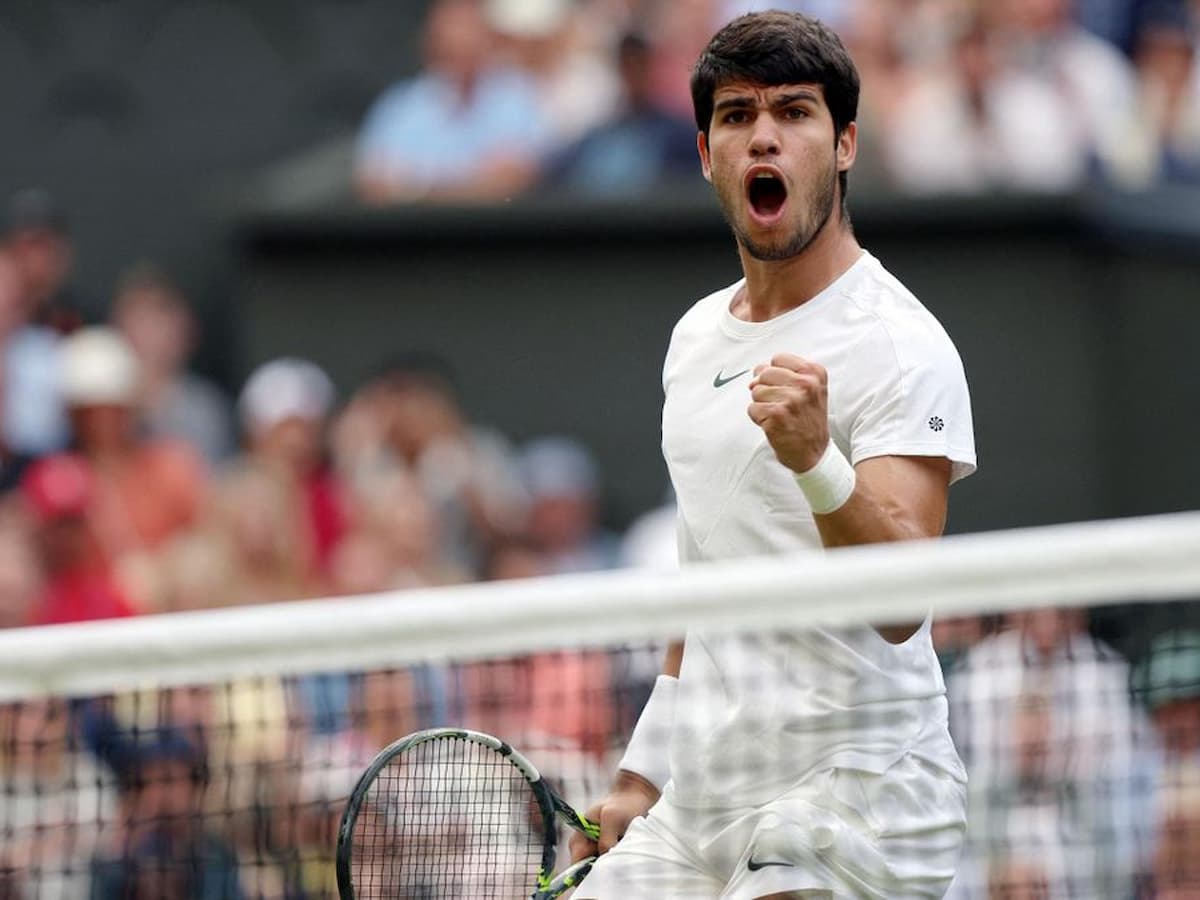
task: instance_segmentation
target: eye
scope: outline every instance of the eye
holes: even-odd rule
[[[746,111],[742,110],[732,110],[726,114],[723,120],[725,124],[740,124],[748,121],[748,115]]]
[[[800,120],[808,117],[808,113],[806,109],[802,107],[789,107],[785,112],[786,119],[795,120]]]

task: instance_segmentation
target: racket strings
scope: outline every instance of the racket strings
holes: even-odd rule
[[[459,738],[446,737],[418,745],[394,757],[378,775],[365,801],[355,826],[353,866],[357,896],[363,900],[431,900],[468,897],[523,900],[532,892],[542,859],[544,826],[535,796],[522,774],[504,757],[487,747]]]

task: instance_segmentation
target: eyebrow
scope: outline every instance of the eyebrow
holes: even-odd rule
[[[815,103],[819,102],[819,96],[811,90],[801,90],[777,96],[770,104],[773,109],[787,106],[797,102],[806,101]],[[718,112],[728,109],[735,109],[750,108],[756,105],[751,97],[744,95],[739,95],[719,101],[715,105],[714,110]]]

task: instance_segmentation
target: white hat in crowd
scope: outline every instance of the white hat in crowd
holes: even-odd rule
[[[519,38],[542,38],[556,33],[567,20],[571,5],[569,0],[488,0],[485,7],[488,20],[492,27],[503,34]]]
[[[103,326],[81,328],[63,340],[60,346],[60,385],[64,401],[71,406],[116,405],[133,405],[137,400],[140,378],[139,363],[130,345],[115,329]]]
[[[242,423],[247,432],[256,433],[268,430],[286,420],[296,418],[312,421],[323,419],[329,412],[334,402],[335,392],[333,383],[323,370],[312,362],[297,358],[283,357],[264,364],[253,372],[243,388],[238,403]]]

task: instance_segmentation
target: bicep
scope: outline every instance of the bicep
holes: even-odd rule
[[[952,463],[945,457],[903,456],[881,456],[863,460],[854,467],[859,487],[878,504],[889,517],[905,524],[911,538],[925,538],[940,536],[945,526]]]

